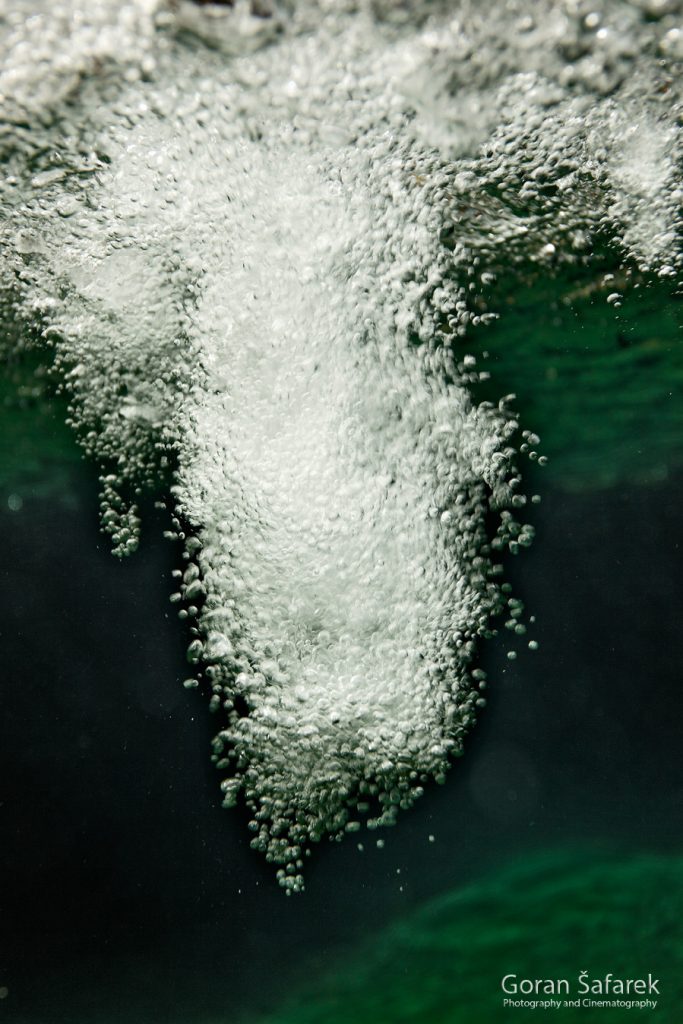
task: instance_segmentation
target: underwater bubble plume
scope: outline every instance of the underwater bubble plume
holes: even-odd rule
[[[2,115],[7,176],[2,188],[5,285],[53,354],[81,443],[101,467],[102,523],[119,555],[134,551],[140,528],[138,496],[170,479],[171,531],[185,546],[174,599],[192,632],[187,657],[220,723],[214,745],[226,806],[242,798],[251,812],[252,845],[278,865],[278,878],[289,892],[302,888],[303,855],[314,840],[389,824],[445,771],[483,704],[484,673],[472,666],[477,643],[505,607],[521,636],[520,607],[501,580],[500,553],[528,546],[534,530],[516,518],[526,503],[517,468],[517,427],[509,396],[496,405],[472,397],[481,373],[466,340],[494,317],[482,293],[501,265],[546,267],[590,258],[591,247],[607,233],[625,268],[677,273],[680,223],[677,82],[666,70],[676,44],[674,15],[619,1],[592,5],[591,21],[574,3],[524,3],[463,5],[375,2],[274,4],[266,11],[245,3],[209,11],[188,3],[72,3],[54,11],[26,3],[3,13],[6,92]],[[536,458],[538,439],[526,431],[520,449]]]

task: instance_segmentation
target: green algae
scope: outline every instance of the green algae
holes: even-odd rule
[[[363,944],[322,981],[303,990],[279,1012],[267,1018],[267,1024],[447,1024],[537,1020],[551,1014],[556,1021],[617,1022],[627,1014],[651,1013],[657,1024],[678,1024],[683,1000],[683,857],[647,854],[622,859],[574,855],[535,855],[519,866],[507,868],[495,877],[443,895]],[[609,971],[618,978],[658,977],[660,994],[655,1011],[581,1007],[544,1010],[504,1006],[501,980],[507,973],[530,979],[568,979],[572,999],[580,997],[579,972],[587,970],[589,979],[604,978]]]

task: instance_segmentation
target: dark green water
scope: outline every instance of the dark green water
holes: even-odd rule
[[[644,964],[656,964],[662,995],[654,1012],[657,1020],[678,1021],[683,993],[683,945],[679,926],[683,909],[682,858],[646,855],[617,860],[587,854],[532,856],[487,880],[446,894],[369,941],[325,982],[314,986],[269,1020],[276,1024],[355,1021],[361,1024],[377,1021],[420,1022],[532,1020],[545,1013],[559,1020],[619,1021],[628,1013],[649,1013],[644,1010],[587,1006],[544,1009],[506,1006],[498,980],[512,974],[518,979],[567,979],[571,996],[560,996],[560,1001],[600,997],[580,994],[611,971],[621,978],[639,978]],[[579,961],[590,978],[580,986]],[[529,1002],[540,997],[507,996]]]
[[[3,847],[1,1016],[22,1024],[89,1022],[284,1022],[492,1022],[539,1018],[502,1007],[501,975],[578,978],[579,971],[660,977],[661,1003],[649,1019],[675,1024],[681,1020],[681,609],[683,479],[680,474],[681,364],[677,302],[656,289],[631,292],[617,313],[582,282],[534,283],[517,292],[500,322],[479,337],[489,352],[495,394],[516,391],[524,425],[539,432],[551,461],[545,471],[530,467],[529,490],[544,494],[534,514],[538,543],[509,568],[517,590],[535,615],[540,650],[508,662],[506,634],[481,653],[491,680],[491,703],[444,786],[432,788],[378,849],[370,836],[316,850],[305,894],[288,900],[249,845],[241,812],[224,812],[208,757],[212,725],[201,697],[182,690],[184,636],[166,600],[178,552],[159,537],[166,523],[149,507],[141,551],[122,565],[110,556],[96,526],[96,480],[61,421],[65,410],[36,383],[29,363],[12,362],[3,385],[0,514],[3,541],[2,634],[5,676],[1,743]],[[580,1010],[555,1019],[622,1020],[646,1011]]]
[[[535,273],[501,277],[491,289],[491,308],[501,311],[500,319],[491,327],[472,336],[477,354],[488,349],[492,381],[486,397],[495,397],[501,380],[516,394],[524,418],[542,438],[544,452],[552,458],[546,473],[563,491],[606,488],[619,484],[655,483],[666,479],[683,462],[680,440],[683,435],[683,348],[681,344],[681,299],[673,285],[637,277],[629,282],[619,308],[608,305],[606,298],[616,286],[607,261],[601,267],[563,269],[555,276],[544,278]],[[622,275],[617,282],[621,288],[628,282]]]

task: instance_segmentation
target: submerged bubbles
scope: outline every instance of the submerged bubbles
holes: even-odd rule
[[[35,136],[7,116],[7,136],[21,140],[9,158],[10,184],[4,188],[6,280],[51,347],[82,443],[101,467],[103,525],[120,555],[137,546],[139,493],[169,483],[173,535],[185,545],[174,600],[190,627],[188,687],[201,682],[219,723],[214,746],[226,806],[243,797],[251,813],[252,845],[278,864],[278,877],[288,891],[302,888],[303,855],[313,840],[391,824],[448,765],[484,702],[485,677],[471,668],[477,639],[490,633],[492,616],[507,607],[510,632],[522,637],[521,607],[501,582],[500,554],[526,548],[534,532],[517,518],[526,504],[518,472],[512,395],[496,404],[472,400],[472,387],[483,377],[466,339],[492,319],[481,292],[502,262],[546,266],[587,257],[593,240],[608,232],[625,259],[648,268],[676,265],[675,117],[650,86],[661,75],[659,33],[671,30],[625,4],[604,5],[619,42],[602,44],[575,5],[552,4],[542,19],[519,3],[508,5],[499,24],[465,4],[460,14],[419,4],[282,4],[266,19],[240,3],[220,14],[172,4],[70,6],[72,20],[90,27],[79,64],[74,34],[61,36],[46,13],[44,83],[75,67],[84,81],[53,99],[17,94],[29,114],[45,121]],[[656,146],[625,169],[619,124],[625,119]],[[18,17],[7,48],[20,83],[32,24]],[[537,436],[524,432],[520,452],[539,462]]]

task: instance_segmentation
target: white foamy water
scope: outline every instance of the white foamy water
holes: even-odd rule
[[[674,275],[679,261],[679,139],[672,59],[680,56],[675,13],[623,4],[581,5],[358,3],[276,5],[268,17],[255,16],[248,2],[227,10],[150,3],[70,3],[36,12],[30,3],[0,9],[4,20],[5,281],[29,319],[39,322],[72,399],[74,423],[85,447],[103,468],[103,522],[119,554],[134,550],[139,532],[136,495],[173,473],[169,502],[186,549],[176,597],[193,632],[188,655],[219,719],[214,755],[223,773],[226,805],[242,794],[253,814],[253,844],[275,862],[287,890],[301,888],[303,855],[311,840],[393,822],[433,777],[441,778],[482,702],[480,673],[470,671],[476,643],[508,599],[500,584],[499,551],[527,545],[533,532],[510,514],[524,505],[511,441],[516,424],[505,405],[474,404],[469,387],[479,374],[467,352],[467,332],[486,329],[480,282],[502,265],[547,265],[587,258],[594,237],[609,232],[625,264]]]

